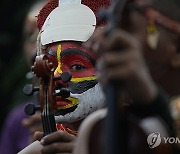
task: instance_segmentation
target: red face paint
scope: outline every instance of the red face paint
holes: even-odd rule
[[[65,42],[67,43],[61,42],[63,43],[58,43],[52,44],[47,48],[47,52],[49,59],[54,65],[55,68],[59,67],[58,66],[58,59],[57,61],[58,55],[57,54],[58,49],[58,45],[61,45],[61,52],[59,56],[60,56],[61,68],[62,72],[70,72],[73,78],[80,78],[87,77],[91,77],[96,75],[95,66],[95,62],[97,58],[97,57],[94,52],[93,52],[82,47],[81,46],[78,42]],[[59,76],[61,74],[57,73],[56,72],[55,76]]]
[[[69,72],[72,76],[72,82],[76,82],[73,84],[78,84],[86,81],[90,83],[93,77],[93,80],[95,80],[96,72],[95,68],[95,64],[97,57],[94,52],[93,52],[82,47],[79,42],[63,42],[59,43],[54,43],[49,46],[46,51],[46,53],[49,58],[49,59],[53,64],[55,68],[55,71],[54,76],[59,76],[64,72]],[[73,98],[69,100],[68,99],[64,99],[60,97],[56,97],[57,102],[57,106],[61,109],[66,109],[74,107],[74,105],[77,105],[78,100]],[[87,87],[90,85],[89,83],[86,87],[86,83],[85,82],[84,85],[86,88],[84,90],[82,85],[79,87],[83,88],[75,91],[77,92],[89,90],[88,89]],[[66,87],[68,85],[60,80],[56,81],[57,86],[59,84],[62,86]],[[98,82],[94,83],[93,81],[93,86]],[[89,88],[92,88],[92,86],[90,87]]]

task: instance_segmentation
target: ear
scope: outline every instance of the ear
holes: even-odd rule
[[[172,57],[170,62],[172,67],[176,69],[179,68],[180,68],[180,53],[177,53],[173,56]]]

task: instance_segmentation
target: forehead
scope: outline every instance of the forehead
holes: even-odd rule
[[[68,51],[68,50],[70,51],[74,54],[78,53],[76,54],[82,53],[82,56],[88,55],[92,57],[93,59],[97,59],[97,55],[91,50],[87,49],[83,47],[81,42],[56,42],[58,43],[53,43],[48,46],[47,49],[48,50],[54,50],[52,51],[56,52],[58,51],[58,47],[60,44],[61,48],[61,54],[63,54]],[[73,51],[74,48],[74,51],[80,51],[78,52],[72,52]],[[71,49],[73,50],[69,50],[70,49]]]

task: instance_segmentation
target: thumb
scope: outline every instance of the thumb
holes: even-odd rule
[[[34,133],[34,139],[39,141],[43,138],[44,134],[43,132],[37,131]]]

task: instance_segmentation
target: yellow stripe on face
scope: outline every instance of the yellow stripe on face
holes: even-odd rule
[[[79,82],[88,81],[92,80],[96,80],[98,78],[95,76],[91,76],[93,77],[88,77],[76,78],[72,78],[71,81],[76,83]]]
[[[74,106],[78,104],[79,100],[79,99],[72,97],[68,97],[70,98],[65,98],[71,101],[72,103],[62,107],[58,107],[58,109],[66,109]]]
[[[62,70],[61,67],[62,63],[61,62],[61,58],[62,46],[59,44],[57,48],[57,54],[58,66],[54,72],[54,75],[58,74],[56,73],[62,74]],[[92,80],[96,80],[98,78],[95,76],[91,76],[89,77],[76,78],[72,78],[71,81],[76,83],[79,82],[88,81]]]
[[[60,73],[62,73],[61,66],[61,55],[60,57],[61,51],[61,45],[58,45],[57,52],[57,53],[58,67],[56,69],[54,73],[54,75],[58,73],[62,74]]]

